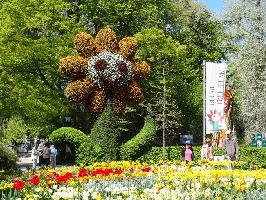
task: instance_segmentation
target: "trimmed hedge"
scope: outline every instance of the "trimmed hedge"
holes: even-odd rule
[[[88,140],[84,141],[78,149],[76,155],[76,161],[77,163],[81,163],[85,165],[88,165],[93,163],[94,162],[98,162],[102,156],[102,154],[100,146],[93,143],[91,139],[89,138]]]
[[[52,132],[49,136],[49,141],[51,141],[53,143],[59,143],[64,142],[68,143],[73,144],[76,149],[85,141],[89,138],[88,137],[86,134],[79,130],[71,127],[62,127]]]
[[[79,130],[71,127],[63,127],[51,132],[53,133],[49,136],[49,140],[53,143],[57,145],[60,150],[61,147],[61,151],[65,144],[69,144],[71,148],[74,152],[75,161],[78,163],[89,164],[99,161],[102,156],[101,152],[101,148],[91,140],[91,138]]]
[[[240,146],[240,161],[244,161],[250,163],[251,163],[262,166],[264,168],[266,168],[266,148],[262,148],[246,147]],[[151,160],[156,161],[154,162],[163,160],[163,148],[161,147],[153,147],[149,152],[141,156],[138,160],[143,161],[147,161]],[[182,160],[181,155],[180,157],[182,147],[178,146],[169,146],[171,147],[166,147],[166,160],[175,161],[180,161]],[[201,158],[201,146],[193,146],[194,156],[194,160],[200,160]],[[222,155],[222,148],[213,148],[213,155]]]
[[[101,161],[107,161],[118,160],[119,158],[120,135],[121,131],[118,130],[118,126],[117,123],[118,119],[111,109],[109,105],[102,113],[93,126],[92,130],[91,131],[91,138],[94,143],[99,145],[101,147],[102,155],[100,162]]]
[[[78,149],[81,145],[82,144],[88,140],[89,140],[89,137],[81,131],[77,129],[70,127],[62,127],[52,132],[49,136],[49,140],[50,142],[55,144],[59,151],[59,160],[64,160],[63,155],[63,154],[60,155],[63,151],[64,153],[66,144],[68,144],[73,154],[73,156],[70,161],[74,161],[75,156]]]
[[[155,122],[151,117],[147,117],[145,120],[145,122],[144,126],[138,134],[130,140],[122,145],[120,151],[121,155],[121,159],[126,160],[132,160],[136,159],[145,152],[149,150],[151,147],[153,143],[156,138],[157,131],[156,127]]]
[[[240,145],[240,160],[250,163],[253,163],[262,166],[264,168],[266,168],[266,148],[262,148],[248,147],[241,147]]]

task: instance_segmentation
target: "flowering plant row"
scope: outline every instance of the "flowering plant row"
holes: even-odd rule
[[[1,199],[8,199],[9,196],[13,199],[95,199],[191,199],[234,198],[247,199],[255,195],[258,200],[266,194],[266,169],[252,170],[244,170],[238,169],[234,170],[228,169],[216,169],[212,166],[200,166],[192,167],[183,163],[171,163],[151,164],[136,162],[130,162],[124,161],[122,162],[98,163],[88,166],[84,166],[68,168],[64,168],[56,170],[48,169],[25,174],[12,180],[2,181],[0,185],[0,189]]]

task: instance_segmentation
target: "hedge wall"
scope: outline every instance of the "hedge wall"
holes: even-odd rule
[[[101,149],[99,145],[93,143],[91,139],[89,137],[89,140],[84,141],[77,150],[76,155],[76,161],[77,163],[81,163],[85,165],[88,165],[94,163],[92,162],[96,162],[100,161],[103,156],[102,155]]]
[[[122,145],[120,151],[121,155],[121,159],[126,160],[134,160],[136,159],[145,152],[149,150],[151,147],[153,143],[156,138],[157,129],[156,128],[155,122],[152,118],[148,117],[145,119],[145,123],[144,126],[138,134],[130,140]]]
[[[253,163],[261,166],[266,169],[266,148],[262,148],[246,147],[240,146],[240,161],[244,161],[249,163]],[[149,152],[139,158],[138,160],[143,161],[147,161],[151,160],[155,161],[159,161],[163,160],[163,148],[161,147],[153,147]],[[180,155],[182,147],[178,146],[169,146],[171,147],[166,147],[166,160],[175,161],[181,161],[181,157]],[[195,160],[200,160],[201,158],[201,146],[194,146],[193,148]],[[222,148],[213,148],[213,155],[222,155]]]
[[[91,137],[87,136],[86,134],[79,130],[71,127],[62,127],[58,129],[54,131],[53,131],[49,137],[50,142],[54,143],[62,154],[64,154],[65,149],[65,145],[68,144],[73,152],[73,156],[71,161],[76,161],[76,163],[80,163],[87,164],[87,165],[100,160],[102,156],[101,148],[96,144],[92,141]],[[69,160],[65,160],[63,155],[59,155],[59,162],[64,162],[69,163]]]

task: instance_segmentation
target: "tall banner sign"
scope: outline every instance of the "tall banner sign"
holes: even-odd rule
[[[209,134],[220,131],[226,129],[224,110],[225,106],[224,101],[225,91],[226,71],[227,65],[224,63],[218,63],[206,62],[205,75],[205,99],[204,97],[205,103],[205,118],[205,134]]]

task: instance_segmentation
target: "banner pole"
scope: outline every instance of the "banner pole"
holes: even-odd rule
[[[203,64],[203,143],[204,145],[206,134],[206,62],[204,59]]]

